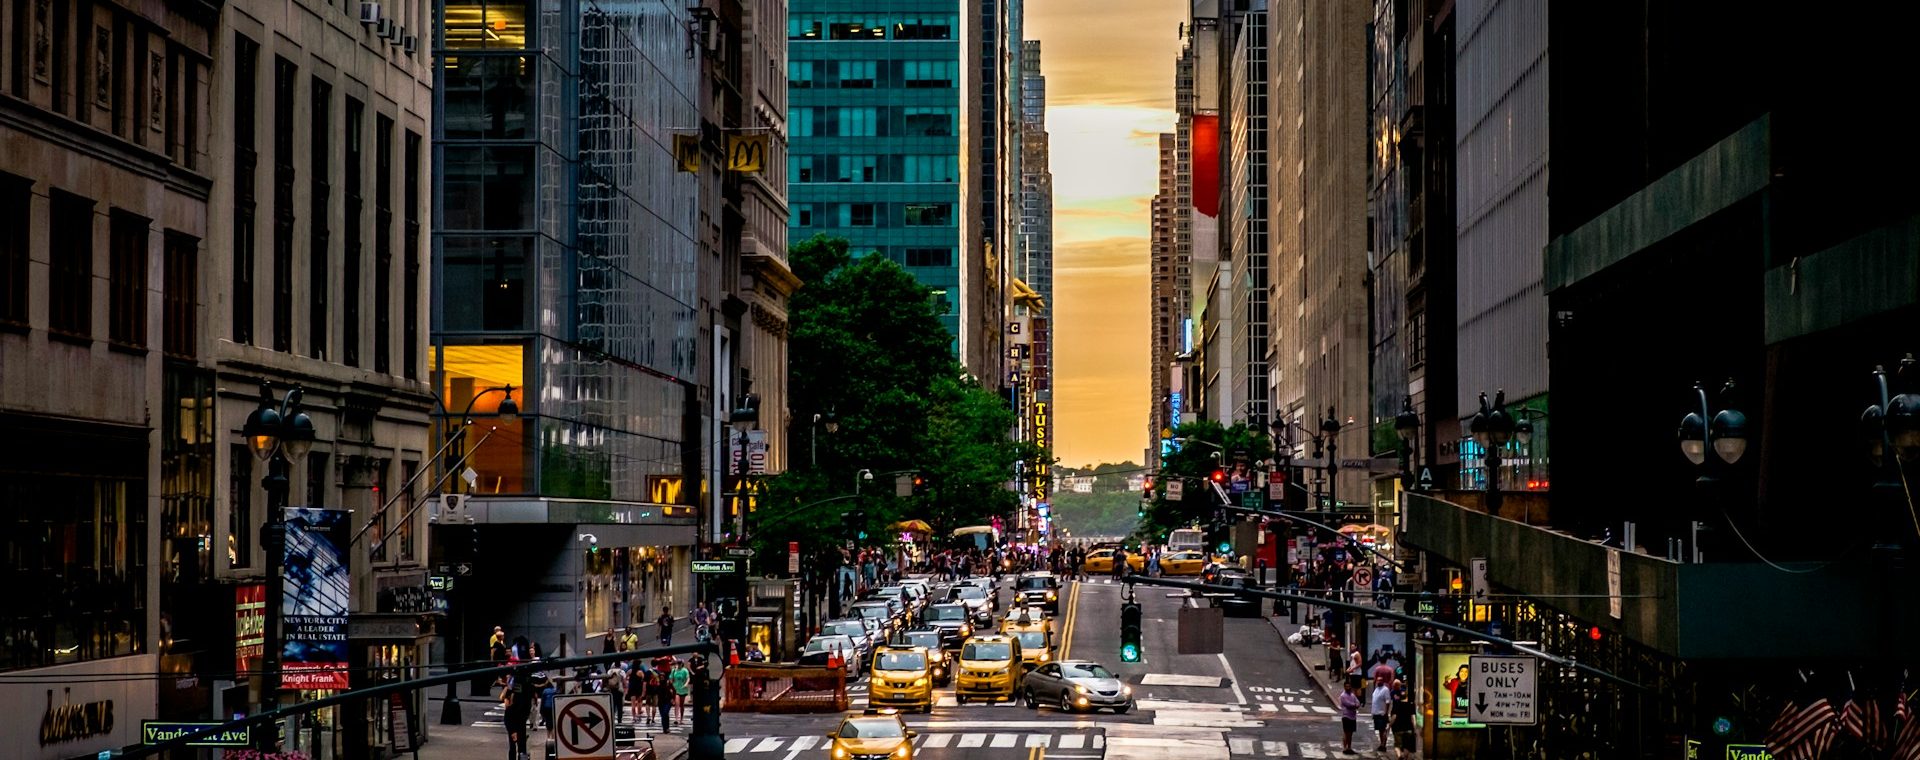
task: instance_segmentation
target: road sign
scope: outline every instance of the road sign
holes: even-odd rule
[[[1166,499],[1172,501],[1184,500],[1184,487],[1182,481],[1175,479],[1167,481],[1166,488]]]
[[[750,547],[729,547],[727,551],[728,555],[733,557],[748,558],[754,556],[754,550]]]
[[[152,721],[141,721],[141,743],[151,745],[181,736],[193,731],[223,725],[216,722],[192,722]],[[194,747],[245,747],[250,745],[250,733],[247,727],[220,730],[188,741],[183,746]]]
[[[692,564],[692,572],[697,574],[712,573],[730,573],[735,572],[736,562],[729,560],[694,560]]]
[[[1428,491],[1433,489],[1435,484],[1435,480],[1430,467],[1422,467],[1419,473],[1417,481],[1417,489],[1424,491]]]
[[[1246,509],[1257,510],[1261,510],[1265,508],[1265,495],[1258,491],[1250,491],[1242,494],[1242,507]]]
[[[562,760],[614,760],[613,725],[610,694],[582,694],[559,697],[556,703],[556,729],[557,759]]]
[[[1726,749],[1726,760],[1771,760],[1774,756],[1769,752],[1764,744],[1727,744]]]
[[[1488,562],[1486,558],[1474,558],[1470,560],[1471,578],[1470,593],[1474,600],[1484,602],[1489,595]]]
[[[798,542],[788,542],[787,571],[790,575],[800,573],[800,551]]]
[[[1474,655],[1469,658],[1470,688],[1473,721],[1486,724],[1533,725],[1537,722],[1537,659],[1526,656],[1488,656]]]

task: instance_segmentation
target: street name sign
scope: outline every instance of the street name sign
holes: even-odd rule
[[[1764,744],[1728,744],[1726,748],[1726,760],[1773,760],[1774,756],[1769,752]]]
[[[734,557],[749,558],[754,555],[754,550],[749,547],[730,547],[726,550],[728,555]]]
[[[1469,658],[1470,686],[1472,720],[1479,723],[1505,725],[1533,725],[1537,723],[1537,659],[1526,656],[1490,656],[1474,655]]]
[[[611,694],[584,694],[559,697],[556,704],[555,734],[557,749],[556,757],[560,760],[614,760],[614,723],[612,719]]]
[[[692,564],[692,573],[731,573],[735,571],[736,563],[730,560],[694,560]]]
[[[212,722],[141,721],[141,744],[154,745],[202,729],[215,727],[223,724]],[[246,726],[221,730],[185,742],[186,747],[245,747],[250,745],[250,731]]]

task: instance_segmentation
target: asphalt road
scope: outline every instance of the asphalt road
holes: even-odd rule
[[[1102,579],[1071,585],[1057,622],[1065,636],[1061,659],[1090,659],[1108,666],[1134,687],[1139,709],[1129,715],[1063,713],[1051,708],[1031,709],[1021,704],[957,704],[946,687],[931,714],[904,716],[908,725],[917,730],[916,756],[929,759],[974,758],[1089,760],[1148,758],[1155,760],[1236,760],[1259,757],[1340,757],[1340,728],[1332,707],[1302,672],[1270,623],[1258,618],[1227,618],[1223,654],[1178,654],[1178,607],[1193,603],[1184,593],[1139,586],[1135,592],[1144,612],[1144,663],[1119,663],[1118,629],[1123,587]],[[755,760],[825,759],[826,734],[837,727],[841,714],[773,715],[730,713],[723,718],[728,757]],[[853,689],[856,714],[864,709],[864,682]],[[1375,740],[1360,735],[1354,745],[1371,756]]]

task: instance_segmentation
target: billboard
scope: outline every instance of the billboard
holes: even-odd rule
[[[248,673],[256,669],[263,654],[265,635],[265,584],[245,584],[235,586],[235,664],[237,673]]]
[[[345,689],[349,688],[347,636],[349,599],[351,586],[349,544],[351,537],[350,511],[307,508],[288,508],[285,513],[285,534],[283,592],[281,608],[283,635],[280,689]]]
[[[1210,218],[1217,217],[1219,212],[1220,190],[1219,161],[1220,139],[1219,114],[1198,113],[1192,115],[1191,137],[1192,201],[1194,209],[1200,214]]]
[[[1436,727],[1443,729],[1484,728],[1484,724],[1472,722],[1472,700],[1470,690],[1470,652],[1441,652],[1436,655],[1436,678],[1440,687],[1435,694]]]

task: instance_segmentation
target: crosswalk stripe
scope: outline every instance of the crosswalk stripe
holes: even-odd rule
[[[1307,706],[1292,704],[1285,704],[1280,706],[1288,712],[1299,713],[1304,713],[1309,711]]]
[[[987,738],[987,734],[978,734],[970,733],[961,735],[960,740],[956,746],[963,748],[975,747],[974,748],[983,746]]]
[[[1252,754],[1254,741],[1253,739],[1246,737],[1230,737],[1228,741],[1230,753],[1235,754]]]
[[[995,734],[989,746],[993,748],[1007,748],[1016,746],[1019,737],[1015,734]]]
[[[1081,749],[1084,745],[1086,738],[1083,734],[1069,734],[1060,736],[1057,746],[1058,749]]]
[[[1268,703],[1263,703],[1258,706],[1260,711],[1265,712],[1275,712],[1281,709],[1279,705]]]
[[[1025,741],[1024,746],[1028,748],[1048,748],[1051,734],[1028,734]]]
[[[944,748],[948,746],[956,735],[944,733],[934,733],[926,736],[926,739],[922,746],[932,748]]]
[[[794,751],[802,751],[810,749],[814,746],[816,740],[822,737],[812,735],[804,735],[794,739],[787,749]]]
[[[1100,749],[1104,747],[1105,743],[1104,735],[1097,735],[1092,738],[1091,749]]]
[[[1333,708],[1317,705],[1315,705],[1310,707],[1314,712],[1324,714],[1333,714],[1336,712]]]
[[[1288,745],[1284,742],[1272,741],[1261,741],[1262,748],[1265,755],[1271,757],[1285,757],[1289,755]]]
[[[1327,751],[1321,748],[1319,744],[1315,743],[1302,743],[1298,745],[1300,752],[1300,756],[1304,758],[1328,758]]]
[[[770,737],[762,740],[759,745],[748,751],[755,752],[764,752],[778,749],[781,745],[783,738],[777,737]]]
[[[755,740],[751,738],[742,738],[727,741],[724,746],[724,752],[730,754],[745,751],[746,747],[753,743]]]

